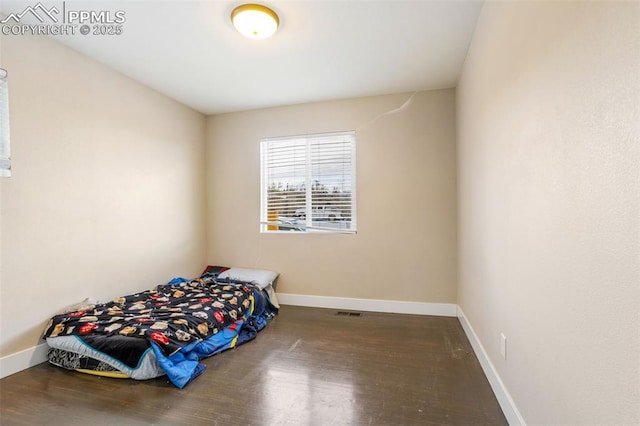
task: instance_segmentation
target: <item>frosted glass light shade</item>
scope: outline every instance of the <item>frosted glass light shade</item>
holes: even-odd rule
[[[249,38],[256,39],[264,39],[269,37],[275,33],[279,25],[279,19],[276,13],[272,10],[265,6],[257,4],[245,4],[235,8],[232,12],[231,16],[231,20],[234,26],[240,33]]]

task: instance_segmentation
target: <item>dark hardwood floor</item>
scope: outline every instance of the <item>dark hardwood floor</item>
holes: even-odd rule
[[[335,310],[283,306],[279,316],[252,342],[203,361],[208,370],[183,390],[176,389],[164,378],[145,381],[102,378],[64,370],[45,363],[0,380],[0,424],[5,425],[23,424],[74,425],[144,425],[148,424],[223,425],[453,425],[507,424],[504,417],[458,320],[453,318],[363,312],[360,316],[336,314]]]

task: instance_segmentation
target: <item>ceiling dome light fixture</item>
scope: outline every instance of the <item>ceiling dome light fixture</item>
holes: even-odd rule
[[[265,6],[257,4],[244,4],[235,8],[231,14],[231,20],[233,25],[240,33],[249,38],[256,39],[264,39],[269,37],[275,33],[279,25],[279,19],[277,14],[272,10]]]

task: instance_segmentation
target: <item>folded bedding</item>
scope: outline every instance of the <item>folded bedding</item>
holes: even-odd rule
[[[175,386],[182,388],[206,369],[199,360],[252,340],[277,313],[277,306],[271,301],[275,296],[271,283],[263,288],[252,282],[238,280],[233,277],[219,277],[220,270],[212,270],[193,280],[177,278],[152,290],[121,297],[107,303],[86,306],[82,309],[54,316],[45,329],[44,337],[51,348],[49,355],[50,362],[61,367],[113,377],[127,377],[142,380],[166,374]]]

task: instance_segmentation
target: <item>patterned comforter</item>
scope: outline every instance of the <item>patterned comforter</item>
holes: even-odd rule
[[[53,317],[46,328],[43,337],[48,339],[65,336],[77,336],[88,342],[96,339],[104,341],[101,337],[117,336],[116,341],[121,337],[144,339],[153,350],[160,364],[174,384],[181,388],[204,370],[204,366],[196,361],[211,354],[211,343],[218,333],[233,331],[238,335],[243,328],[248,328],[251,336],[244,341],[256,336],[256,329],[261,329],[266,322],[254,317],[255,299],[260,296],[260,291],[247,282],[218,282],[215,275],[206,275],[194,280],[178,278],[155,289],[119,298],[108,303],[95,305],[85,310],[58,315]],[[256,323],[261,323],[262,327],[255,327]],[[126,347],[121,355],[126,356]]]

